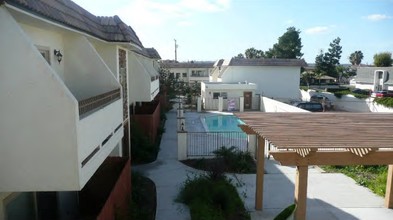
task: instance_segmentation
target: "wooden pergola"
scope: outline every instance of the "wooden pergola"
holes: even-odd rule
[[[297,166],[294,197],[297,207],[295,214],[295,219],[306,219],[307,182],[309,165],[389,165],[385,199],[385,206],[393,209],[393,114],[385,113],[272,113],[254,112],[252,113],[235,113],[245,124],[240,126],[244,132],[250,135],[256,135],[258,140],[257,161],[256,196],[255,206],[256,210],[262,210],[263,204],[264,160],[265,148],[269,145],[269,154],[282,165]]]

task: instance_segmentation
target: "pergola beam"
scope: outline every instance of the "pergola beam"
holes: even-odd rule
[[[297,166],[320,165],[386,165],[393,164],[393,151],[373,151],[362,157],[356,155],[350,152],[344,151],[316,151],[311,152],[305,157],[300,156],[300,155],[293,151],[271,151],[270,153],[281,165],[290,166]]]

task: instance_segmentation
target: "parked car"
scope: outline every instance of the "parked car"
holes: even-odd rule
[[[371,96],[371,97],[375,97],[373,98],[377,97],[379,98],[380,97],[393,97],[393,91],[383,90],[381,91],[377,91],[372,93]]]
[[[311,102],[317,102],[322,104],[322,105],[325,109],[326,110],[332,109],[333,107],[333,105],[330,99],[324,95],[320,94],[314,94],[316,95],[312,95],[310,99]]]
[[[353,90],[352,89],[352,93],[364,95],[370,96],[372,92],[371,90],[365,89],[361,89],[357,88]]]
[[[318,102],[297,102],[293,104],[295,106],[299,108],[313,112],[323,112],[324,109],[323,108],[322,104]]]

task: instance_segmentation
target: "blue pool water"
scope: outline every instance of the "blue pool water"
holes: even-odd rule
[[[237,126],[240,124],[245,124],[239,119],[233,115],[216,115],[214,116],[209,116],[204,118],[205,126],[206,124],[207,131],[211,132],[220,131],[231,131],[242,132],[241,128]]]

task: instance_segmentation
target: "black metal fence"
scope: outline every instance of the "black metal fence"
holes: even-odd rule
[[[248,139],[246,134],[242,132],[187,132],[187,157],[190,158],[195,157],[214,156],[214,151],[224,146],[228,148],[232,146],[236,147],[242,152],[248,151]]]

